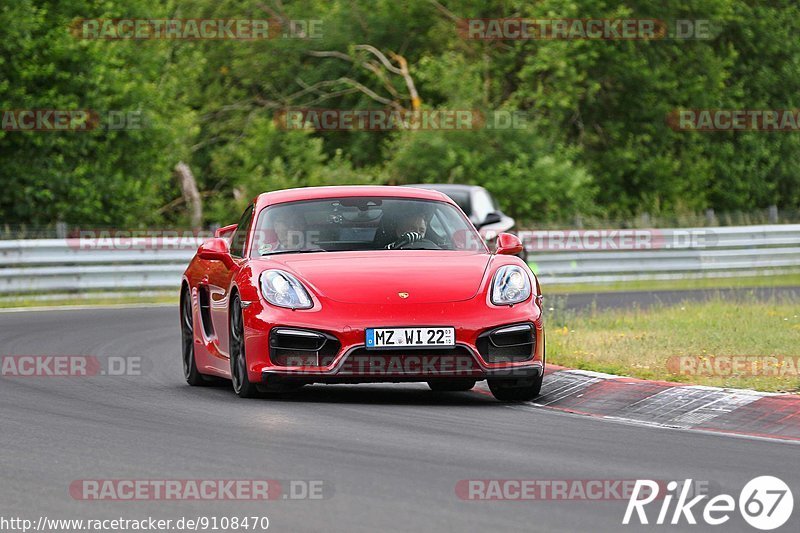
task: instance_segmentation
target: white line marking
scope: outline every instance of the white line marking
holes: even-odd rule
[[[62,306],[37,306],[27,307],[5,308],[0,309],[0,313],[37,312],[64,311],[98,310],[111,309],[140,309],[166,307],[174,307],[177,311],[178,307],[178,301],[171,303],[143,303],[121,304],[78,305]]]

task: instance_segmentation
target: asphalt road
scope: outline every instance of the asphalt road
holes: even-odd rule
[[[273,531],[683,531],[753,531],[736,512],[725,526],[621,526],[626,501],[462,501],[454,492],[457,481],[467,479],[612,480],[619,479],[708,480],[716,490],[737,496],[746,482],[759,475],[777,475],[795,489],[795,513],[782,531],[796,531],[800,513],[800,447],[794,444],[620,424],[545,409],[508,407],[481,393],[433,393],[424,385],[318,385],[281,400],[239,400],[227,387],[189,388],[181,374],[177,309],[164,308],[0,313],[0,355],[80,355],[142,357],[142,375],[81,377],[2,377],[0,383],[0,517],[47,518],[127,518],[267,515]],[[69,495],[69,484],[80,479],[262,479],[321,480],[328,484],[324,500],[252,502],[78,501]]]

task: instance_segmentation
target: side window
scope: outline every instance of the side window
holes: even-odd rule
[[[236,230],[231,240],[231,255],[237,257],[244,257],[244,253],[247,239],[253,219],[254,206],[250,205],[244,212],[239,222]]]

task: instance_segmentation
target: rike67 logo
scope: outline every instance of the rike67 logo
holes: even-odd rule
[[[702,503],[709,495],[705,494],[697,495],[690,499],[690,491],[693,484],[692,479],[687,479],[681,487],[678,482],[672,481],[666,485],[666,494],[659,494],[662,485],[652,480],[637,480],[630,498],[622,523],[626,525],[636,523],[647,525],[651,523],[659,525],[684,523],[694,525],[698,523],[696,514],[708,525],[722,525],[729,521],[737,506],[737,502],[733,496],[726,494],[719,494]],[[791,518],[794,503],[791,490],[781,479],[771,476],[760,476],[748,482],[738,496],[738,511],[749,525],[760,530],[773,530],[785,524]],[[659,502],[653,507],[659,507],[657,518],[647,514],[645,507],[654,502]],[[677,495],[677,500],[673,509],[670,508]]]

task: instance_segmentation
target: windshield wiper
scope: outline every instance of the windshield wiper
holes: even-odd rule
[[[310,253],[323,252],[327,252],[327,250],[320,248],[315,249],[308,249],[286,250],[278,250],[262,253],[261,256],[262,257],[273,255],[295,253]]]

